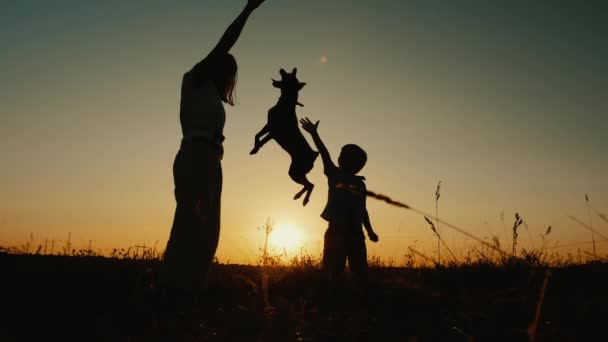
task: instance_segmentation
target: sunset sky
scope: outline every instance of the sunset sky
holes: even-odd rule
[[[585,193],[589,195],[592,226],[608,236],[608,225],[597,213],[608,214],[608,43],[608,2],[602,1],[267,0],[251,18],[233,52],[239,62],[238,105],[227,109],[221,237],[217,256],[223,261],[255,262],[263,234],[257,230],[270,216],[276,224],[300,231],[299,244],[315,255],[320,252],[326,223],[319,216],[326,201],[327,186],[319,159],[309,177],[316,186],[308,207],[291,198],[301,188],[288,177],[289,157],[272,141],[256,156],[249,156],[254,134],[266,123],[267,110],[275,104],[279,94],[271,84],[280,69],[298,67],[300,80],[309,84],[300,92],[298,115],[321,121],[319,131],[336,161],[341,145],[356,142],[368,152],[369,160],[361,174],[366,176],[368,187],[428,212],[435,212],[434,194],[437,183],[443,181],[438,216],[484,239],[498,234],[504,244],[517,211],[529,226],[520,230],[521,247],[539,246],[545,229],[551,224],[550,240],[564,245],[590,241],[592,234],[568,218],[568,214],[590,222]],[[0,245],[22,245],[33,235],[37,244],[46,239],[62,244],[71,232],[73,244],[84,247],[91,240],[94,248],[124,247],[139,244],[166,246],[175,207],[171,167],[180,142],[179,95],[181,76],[211,50],[246,0],[130,1],[5,0],[0,2]],[[422,216],[369,199],[368,210],[381,242],[368,245],[368,253],[400,260],[410,245],[434,254],[435,239]],[[462,255],[474,241],[443,227],[446,242]],[[590,251],[590,243],[574,246]],[[605,252],[608,243],[598,242]]]

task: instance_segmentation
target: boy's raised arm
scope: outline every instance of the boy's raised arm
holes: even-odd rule
[[[300,124],[301,123],[304,130],[310,134],[321,156],[324,165],[325,173],[330,169],[332,169],[336,167],[332,160],[328,151],[326,147],[322,141],[318,133],[318,129],[319,121],[313,124],[308,117],[300,120]]]

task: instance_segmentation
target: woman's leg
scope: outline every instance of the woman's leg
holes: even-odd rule
[[[207,179],[207,186],[205,190],[206,194],[207,202],[206,206],[207,212],[202,219],[202,228],[206,233],[208,242],[206,246],[207,264],[209,267],[213,262],[219,241],[221,222],[221,198],[223,178],[221,164],[218,160],[213,160],[209,166],[209,173]]]
[[[173,172],[175,188],[174,192],[176,203],[176,207],[172,227],[165,251],[160,271],[160,284],[162,287],[172,289],[171,291],[184,291],[193,288],[193,263],[194,259],[193,250],[195,247],[194,243],[198,218],[195,208],[196,206],[196,197],[194,189],[191,170],[194,168],[191,161],[190,152],[180,149],[173,165]]]
[[[175,197],[177,202],[175,215],[170,236],[161,268],[160,285],[194,293],[200,291],[216,252],[219,239],[222,183],[222,174],[221,165],[216,153],[200,145],[184,147],[179,152],[174,165]]]

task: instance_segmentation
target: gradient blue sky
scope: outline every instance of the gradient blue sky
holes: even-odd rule
[[[484,238],[497,233],[503,240],[517,210],[528,223],[531,233],[520,232],[522,246],[541,243],[538,234],[553,225],[552,241],[564,244],[590,241],[590,234],[567,218],[568,214],[589,221],[584,195],[588,192],[593,209],[608,214],[607,150],[608,76],[608,3],[601,1],[518,1],[268,0],[250,20],[234,51],[239,63],[238,106],[227,109],[222,226],[219,258],[243,262],[254,261],[261,235],[256,229],[270,216],[279,224],[293,224],[304,233],[304,246],[316,254],[325,224],[320,217],[327,190],[319,161],[310,178],[317,186],[306,209],[290,198],[299,188],[287,177],[288,156],[271,142],[255,158],[248,155],[253,139],[279,95],[270,82],[280,68],[299,67],[299,78],[309,85],[302,91],[299,115],[321,120],[320,133],[336,159],[341,145],[355,142],[367,150],[370,160],[363,171],[369,188],[432,212],[436,182],[443,180],[440,216]],[[65,240],[70,231],[76,245],[92,242],[98,248],[121,247],[143,242],[163,246],[168,236],[174,208],[171,166],[181,138],[178,117],[180,76],[209,51],[246,1],[154,1],[4,1],[0,2],[0,195],[0,244],[24,243],[33,232],[36,239]],[[422,217],[369,200],[368,208],[382,242],[369,246],[371,254],[399,258],[411,243],[432,254],[433,238]],[[445,228],[448,244],[463,251],[472,243]],[[594,227],[608,235],[608,225],[592,212]],[[504,210],[506,230],[499,220]]]

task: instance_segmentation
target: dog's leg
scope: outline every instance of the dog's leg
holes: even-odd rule
[[[308,189],[306,186],[301,189],[303,190],[301,190],[297,193],[296,194],[293,199],[296,200],[300,198]]]
[[[255,146],[254,147],[250,152],[251,155],[256,154],[259,150],[262,147],[269,141],[273,139],[273,137],[269,134],[262,138],[261,140],[257,141]]]
[[[298,199],[304,194],[306,194],[303,201],[303,206],[306,206],[308,203],[310,199],[311,194],[314,187],[314,184],[311,183],[307,186],[306,186],[299,192],[294,196],[294,200]]]
[[[289,176],[291,177],[293,181],[304,186],[294,197],[294,200],[296,200],[306,193],[307,193],[304,200],[303,205],[307,204],[309,200],[310,194],[314,185],[307,179],[306,174],[298,165],[292,161],[289,172]]]
[[[263,145],[269,140],[270,140],[269,135],[270,129],[268,124],[266,124],[255,136],[254,143],[254,147],[250,152],[251,155],[256,154]],[[269,134],[261,140],[260,139],[264,134]]]
[[[310,199],[311,194],[314,188],[314,184],[310,183],[310,185],[307,189],[306,195],[303,201],[303,206],[306,206]]]
[[[297,183],[302,184],[305,186],[294,196],[294,200],[295,200],[299,199],[302,195],[306,194],[303,201],[303,205],[306,206],[309,201],[311,193],[314,187],[314,184],[310,183],[306,177],[307,176],[303,176],[303,177],[296,180],[294,179]]]

